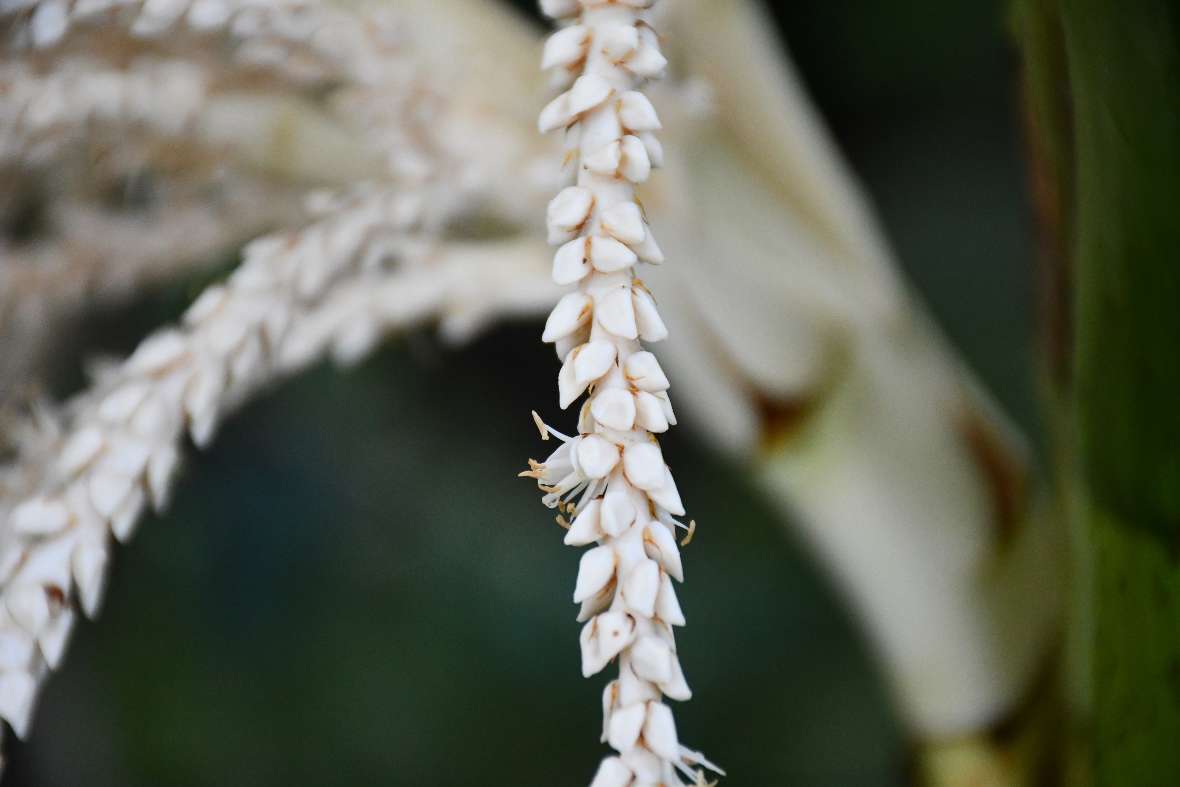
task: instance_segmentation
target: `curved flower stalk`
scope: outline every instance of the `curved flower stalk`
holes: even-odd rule
[[[101,371],[94,386],[53,417],[47,412],[22,435],[18,460],[0,471],[0,717],[22,738],[28,731],[37,692],[49,671],[60,665],[75,619],[72,598],[93,618],[100,604],[112,540],[126,543],[149,506],[160,512],[169,501],[186,433],[199,448],[209,444],[223,416],[264,386],[296,372],[328,354],[344,364],[361,359],[388,333],[438,318],[458,335],[476,325],[484,314],[523,309],[533,313],[555,299],[539,244],[512,242],[472,246],[437,243],[419,195],[379,192],[332,199],[323,218],[298,231],[266,237],[248,245],[242,266],[223,284],[213,285],[194,302],[178,327],[164,329],[146,339],[125,362]]]
[[[651,1],[557,0],[541,4],[550,16],[569,21],[546,44],[542,65],[570,88],[543,109],[538,123],[542,132],[564,129],[576,184],[563,189],[550,203],[547,214],[548,241],[558,248],[553,261],[553,280],[560,285],[578,284],[577,290],[562,297],[547,320],[542,340],[553,343],[563,363],[558,378],[560,407],[567,408],[586,393],[575,437],[567,437],[535,417],[543,439],[556,438],[563,444],[542,463],[533,462],[523,475],[537,479],[546,506],[559,510],[558,522],[568,527],[565,544],[592,547],[582,555],[573,600],[580,605],[582,670],[589,678],[617,659],[620,676],[603,691],[603,738],[617,753],[603,760],[591,784],[595,787],[659,784],[680,786],[682,776],[700,784],[705,776],[697,766],[718,770],[700,755],[680,745],[672,713],[664,698],[686,700],[691,696],[676,649],[673,627],[686,623],[672,582],[684,580],[676,533],[693,529],[679,520],[686,512],[656,437],[675,423],[666,377],[656,358],[642,343],[663,340],[668,334],[651,294],[633,270],[639,262],[660,263],[664,259],[635,196],[635,185],[644,182],[663,157],[654,133],[661,127],[653,107],[636,85],[662,73],[667,63],[643,12]]]
[[[165,507],[180,457],[180,438],[186,431],[199,447],[208,444],[223,413],[279,371],[296,368],[314,356],[315,345],[294,329],[337,279],[358,264],[374,230],[389,226],[398,232],[386,240],[404,246],[419,210],[410,198],[387,204],[370,199],[290,235],[263,239],[248,246],[243,264],[227,283],[208,289],[187,312],[181,327],[164,330],[146,339],[124,364],[102,375],[95,388],[69,406],[64,432],[42,441],[40,462],[25,454],[3,478],[8,508],[0,519],[0,714],[20,737],[27,731],[36,690],[46,671],[59,665],[74,617],[69,599],[75,590],[83,611],[92,616],[98,608],[109,550],[109,534],[125,542],[147,506]]]

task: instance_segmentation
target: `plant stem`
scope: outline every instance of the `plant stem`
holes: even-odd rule
[[[1169,0],[1134,0],[1116,5],[1092,0],[1063,0],[1060,4],[1073,100],[1076,153],[1076,310],[1074,415],[1078,452],[1078,503],[1073,527],[1081,529],[1074,561],[1081,575],[1092,571],[1092,584],[1077,583],[1080,607],[1087,616],[1082,661],[1088,667],[1089,747],[1084,767],[1096,786],[1132,787],[1170,783],[1180,774],[1180,513],[1180,411],[1173,402],[1180,385],[1175,341],[1180,337],[1180,217],[1176,217],[1180,185],[1180,12]]]

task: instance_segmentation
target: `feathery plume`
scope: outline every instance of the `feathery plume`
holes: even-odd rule
[[[636,87],[663,72],[667,63],[645,13],[652,1],[545,0],[541,6],[548,15],[569,22],[547,40],[542,64],[566,90],[543,109],[538,123],[542,132],[564,129],[575,180],[550,202],[547,214],[548,242],[557,247],[551,275],[558,285],[577,284],[577,290],[564,295],[548,317],[542,339],[554,344],[563,363],[558,378],[560,407],[567,408],[586,393],[575,437],[566,436],[534,417],[545,441],[554,436],[562,445],[543,462],[532,461],[524,476],[537,479],[546,506],[557,509],[570,546],[594,546],[582,555],[573,600],[580,605],[582,668],[588,678],[618,659],[619,675],[603,692],[603,738],[617,753],[602,760],[591,787],[625,787],[629,785],[701,783],[705,776],[698,766],[721,772],[700,754],[680,745],[672,712],[663,699],[687,700],[691,695],[677,655],[673,627],[686,623],[672,583],[684,579],[676,532],[692,533],[680,496],[655,436],[675,424],[667,379],[656,358],[642,343],[659,341],[668,335],[652,295],[633,270],[639,262],[660,263],[663,259],[634,191],[661,162],[662,152],[654,133],[661,126],[651,102]]]

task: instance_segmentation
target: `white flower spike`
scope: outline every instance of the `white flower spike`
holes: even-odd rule
[[[562,444],[544,463],[533,461],[524,475],[538,480],[547,506],[558,509],[568,546],[593,546],[583,554],[572,599],[580,607],[582,666],[587,678],[617,659],[620,677],[608,685],[603,697],[603,738],[618,754],[603,759],[590,787],[705,784],[705,770],[722,772],[700,755],[680,745],[671,709],[662,699],[687,700],[691,695],[676,650],[672,627],[686,624],[672,581],[683,581],[683,568],[675,530],[693,528],[674,518],[685,514],[680,496],[655,437],[675,422],[666,391],[671,386],[655,356],[640,343],[660,341],[669,334],[651,294],[635,274],[635,265],[664,261],[636,198],[635,185],[646,181],[663,154],[653,134],[661,125],[651,102],[637,89],[643,80],[661,74],[667,63],[645,13],[654,0],[542,0],[542,10],[552,17],[572,21],[551,36],[542,65],[554,73],[554,84],[572,85],[541,112],[540,131],[566,129],[578,180],[550,201],[547,218],[548,241],[556,248],[552,275],[558,285],[578,285],[551,311],[542,340],[554,343],[563,362],[558,378],[559,402],[563,410],[587,393],[578,421],[578,436],[566,437],[536,418],[544,440],[556,436]]]

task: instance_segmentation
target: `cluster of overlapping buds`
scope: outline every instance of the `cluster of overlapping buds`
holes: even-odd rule
[[[635,273],[636,264],[664,261],[634,191],[662,161],[662,149],[653,134],[661,126],[652,104],[635,86],[663,72],[666,62],[644,13],[652,0],[554,0],[541,3],[545,12],[567,23],[548,40],[543,64],[567,90],[542,110],[540,131],[564,130],[576,181],[551,200],[547,217],[549,242],[556,247],[553,280],[578,288],[561,299],[548,318],[542,339],[555,344],[561,364],[558,401],[563,410],[588,393],[580,411],[577,436],[569,437],[536,420],[544,440],[554,436],[563,444],[542,463],[532,461],[525,475],[538,479],[546,505],[559,511],[558,521],[568,528],[564,543],[592,547],[582,555],[573,601],[580,605],[582,668],[588,678],[618,659],[619,677],[607,685],[603,697],[603,738],[617,753],[602,761],[591,787],[699,784],[705,779],[698,765],[714,769],[701,755],[680,745],[672,712],[663,699],[686,700],[691,696],[677,653],[673,628],[686,623],[672,582],[684,579],[676,532],[692,528],[677,519],[686,512],[656,437],[675,423],[668,380],[655,356],[641,343],[659,341],[668,335],[652,295]]]

